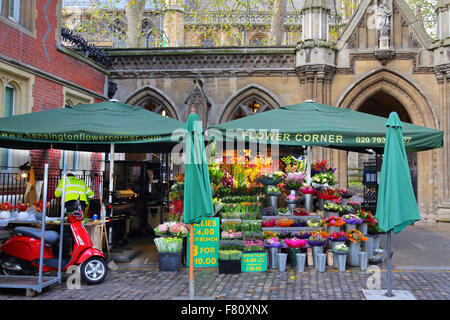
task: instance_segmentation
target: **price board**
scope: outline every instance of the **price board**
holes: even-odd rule
[[[262,272],[267,271],[267,253],[263,252],[265,253],[243,253],[241,257],[241,271],[244,272]]]
[[[219,227],[219,218],[203,218],[199,224],[194,224],[194,246],[193,251],[194,267],[218,267],[219,238],[220,234]],[[190,266],[190,242],[188,236],[187,243],[188,244],[187,251],[187,266]]]

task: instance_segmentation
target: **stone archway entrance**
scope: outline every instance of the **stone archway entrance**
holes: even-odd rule
[[[412,123],[411,118],[406,110],[400,102],[395,98],[387,93],[383,91],[379,91],[373,95],[368,98],[357,110],[358,111],[366,113],[383,117],[388,118],[391,112],[397,112],[401,121],[408,123]],[[417,153],[407,153],[408,162],[410,170],[412,184],[416,199],[418,199],[417,180]],[[358,163],[362,163],[359,160]]]
[[[419,87],[408,78],[392,70],[384,68],[372,71],[349,86],[338,99],[336,105],[342,107],[387,117],[390,111],[397,111],[401,119],[419,125],[435,129],[439,129],[439,123],[436,111],[429,99],[423,94]],[[434,220],[438,203],[438,193],[439,183],[441,178],[435,164],[438,157],[438,150],[421,151],[416,155],[411,155],[410,167],[416,172],[417,199],[422,219],[427,220]],[[337,156],[340,170],[340,180],[346,180],[346,174],[348,162],[347,152],[339,152]]]

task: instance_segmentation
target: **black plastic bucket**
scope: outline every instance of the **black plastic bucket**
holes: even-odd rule
[[[219,269],[219,274],[236,274],[241,273],[241,260],[223,260],[219,259],[218,261]]]
[[[174,253],[158,253],[159,257],[159,271],[179,271],[181,267],[182,257],[181,252],[178,252]]]

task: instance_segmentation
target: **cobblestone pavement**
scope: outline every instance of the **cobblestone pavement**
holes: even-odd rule
[[[284,274],[276,270],[260,273],[243,273],[235,275],[224,275],[213,269],[195,271],[195,296],[213,297],[218,300],[363,300],[364,296],[361,290],[367,288],[368,278],[373,274],[356,269],[338,273],[334,268],[320,274],[310,267],[300,274],[294,269],[288,269]],[[0,289],[0,300],[151,300],[170,300],[177,297],[188,296],[189,291],[188,282],[188,270],[184,269],[179,272],[159,272],[155,266],[144,268],[122,268],[117,271],[109,273],[106,279],[102,284],[90,286],[81,283],[81,289],[68,289],[66,282],[68,275],[64,276],[62,284],[53,285],[34,297],[26,297],[24,289]],[[392,270],[393,290],[409,290],[419,300],[445,300],[450,299],[450,270]],[[386,289],[386,269],[380,269],[381,289]]]

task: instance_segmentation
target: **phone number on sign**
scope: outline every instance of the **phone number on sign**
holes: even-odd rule
[[[355,139],[356,143],[360,143],[364,144],[371,143],[375,143],[384,144],[385,142],[385,137],[356,137]],[[410,143],[411,139],[411,137],[403,137],[403,140],[405,144]]]

